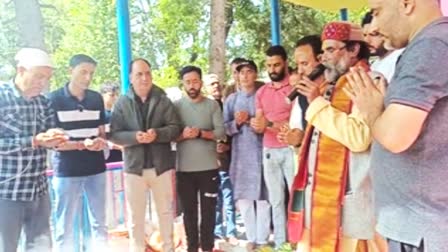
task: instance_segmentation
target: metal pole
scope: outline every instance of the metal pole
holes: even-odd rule
[[[347,8],[343,8],[341,9],[340,10],[340,16],[342,21],[348,21],[348,12]]]
[[[278,0],[271,0],[271,31],[272,45],[280,45],[281,41],[280,40],[280,20],[279,7]]]
[[[121,90],[124,95],[129,88],[129,64],[131,60],[131,47],[130,24],[129,17],[128,0],[117,0],[116,3],[117,27],[118,29],[119,51],[119,58],[121,74]]]

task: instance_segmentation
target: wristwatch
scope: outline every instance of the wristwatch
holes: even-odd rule
[[[198,136],[197,134],[196,138],[201,138],[202,136],[202,130],[200,130]]]

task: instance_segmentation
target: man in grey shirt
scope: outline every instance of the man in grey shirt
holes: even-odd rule
[[[397,251],[442,252],[448,250],[448,182],[447,156],[448,130],[448,73],[445,62],[448,56],[448,17],[443,17],[437,0],[415,0],[411,1],[389,0],[370,0],[373,16],[372,24],[393,48],[406,48],[398,61],[395,74],[385,93],[385,79],[375,84],[364,71],[353,70],[350,77],[352,89],[347,91],[370,126],[375,140],[372,151],[372,166],[377,218],[377,231],[388,239],[389,252]]]
[[[202,251],[212,251],[214,246],[214,234],[216,207],[219,183],[218,166],[216,148],[216,140],[221,139],[225,136],[222,113],[218,103],[201,95],[202,81],[202,72],[200,68],[193,66],[186,66],[181,70],[180,75],[185,90],[188,96],[184,97],[175,104],[178,113],[180,117],[183,130],[177,141],[177,159],[176,163],[177,171],[177,187],[181,204],[184,211],[184,223],[187,237],[188,249],[189,252],[197,252],[199,247],[199,242],[198,238],[200,235]],[[200,196],[201,219],[200,231],[198,231],[198,192]]]

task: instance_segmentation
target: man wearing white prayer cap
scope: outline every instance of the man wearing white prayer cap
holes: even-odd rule
[[[49,55],[44,51],[40,49],[34,48],[21,48],[15,56],[15,60],[17,61],[17,73],[15,81],[17,87],[21,92],[24,97],[32,97],[40,94],[48,85],[48,81],[52,75],[53,69],[53,64],[51,59]]]
[[[23,251],[51,251],[51,237],[49,224],[50,212],[50,204],[46,174],[46,149],[55,147],[67,140],[65,134],[59,130],[55,129],[55,115],[50,106],[49,100],[40,93],[47,84],[52,75],[53,67],[50,57],[47,53],[39,49],[31,48],[23,48],[16,54],[17,66],[17,72],[14,79],[6,83],[0,83],[0,219],[0,251],[17,251],[20,234],[23,233]]]

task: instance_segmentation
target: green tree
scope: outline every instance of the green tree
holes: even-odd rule
[[[209,71],[209,59],[211,16],[210,12],[211,0],[130,0],[132,57],[143,57],[151,61],[155,83],[163,87],[179,85],[178,72],[180,68],[188,64],[193,64],[202,68],[205,73]],[[51,89],[59,87],[67,81],[68,60],[73,54],[84,53],[95,58],[99,63],[92,86],[96,89],[103,81],[119,81],[118,48],[116,25],[115,1],[111,0],[39,0],[45,35],[45,44],[55,60],[57,66]],[[237,55],[254,59],[262,69],[264,61],[264,52],[270,45],[270,4],[268,0],[227,0],[225,32],[226,36],[226,62]],[[338,14],[326,13],[280,1],[281,29],[282,43],[291,55],[294,44],[301,36],[319,33],[326,22],[338,19]],[[15,17],[14,0],[9,0],[0,3],[0,78],[8,78],[13,70],[13,57],[19,46],[19,27]],[[351,12],[349,16],[354,21],[358,23],[365,10],[358,12]]]
[[[54,20],[49,32],[48,36],[54,36],[52,40],[51,47],[54,53],[53,56],[57,66],[52,83],[52,89],[62,86],[68,79],[68,62],[71,56],[81,53],[91,56],[97,60],[98,64],[92,85],[93,89],[97,89],[100,84],[107,81],[119,81],[118,48],[115,13],[115,6],[111,0],[78,0],[74,1],[52,0],[52,3],[58,11],[59,15]]]
[[[264,52],[271,44],[271,38],[270,15],[271,7],[268,0],[259,1],[258,4],[252,1],[234,0],[235,18],[234,25],[231,30],[228,42],[229,45],[228,56],[230,58],[241,56],[254,59],[259,66],[263,66],[265,57]],[[297,40],[305,35],[320,34],[323,26],[328,21],[336,18],[336,14],[325,13],[312,9],[282,1],[279,2],[280,9],[281,31],[281,42],[291,57]],[[293,65],[292,57],[289,64]]]

